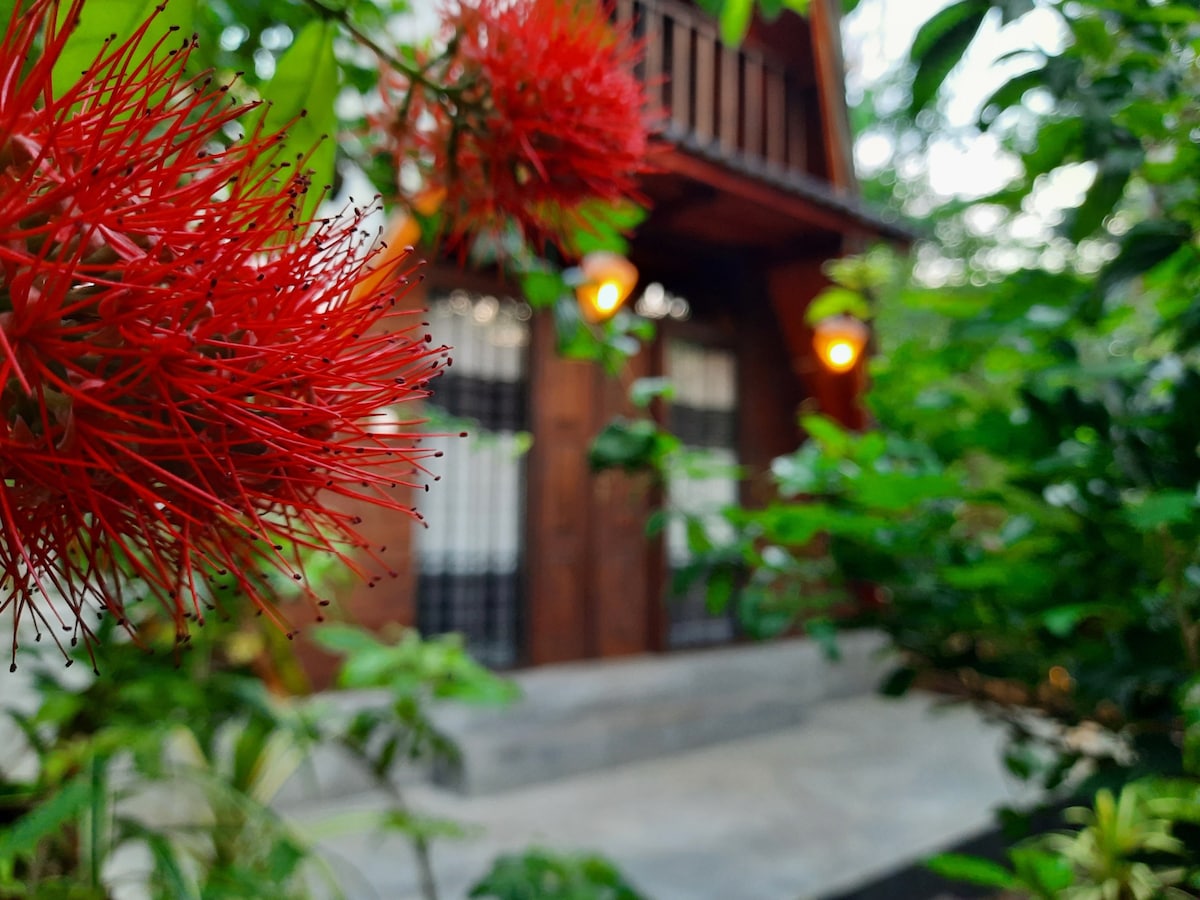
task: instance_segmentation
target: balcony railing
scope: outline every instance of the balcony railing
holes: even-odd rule
[[[666,137],[775,174],[812,171],[808,153],[807,112],[810,94],[781,60],[750,47],[728,48],[721,43],[715,22],[683,3],[672,0],[617,0],[616,14],[619,21],[632,21],[635,35],[644,43],[644,59],[639,72],[664,118],[663,129]]]

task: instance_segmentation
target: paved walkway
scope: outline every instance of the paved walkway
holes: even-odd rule
[[[650,761],[639,762],[488,796],[464,797],[422,784],[409,787],[406,793],[413,808],[483,827],[478,837],[436,844],[433,854],[443,900],[460,900],[497,855],[534,844],[563,849],[587,849],[606,854],[651,900],[800,900],[828,896],[867,882],[991,826],[993,806],[1016,800],[1018,787],[1004,776],[999,754],[1002,734],[963,706],[946,707],[919,693],[898,701],[866,695],[814,705],[802,725],[769,735],[739,740]],[[351,900],[418,900],[411,852],[400,838],[359,835],[332,838],[324,844]],[[291,809],[301,821],[317,823],[329,816],[378,806],[378,799],[366,795]]]

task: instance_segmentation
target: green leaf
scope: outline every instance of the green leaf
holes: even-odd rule
[[[158,883],[155,887],[168,889],[168,895],[179,900],[190,900],[198,895],[185,874],[180,855],[165,834],[135,822],[126,822],[125,827],[144,842],[154,861],[154,876]]]
[[[1053,170],[1078,155],[1083,142],[1084,134],[1083,121],[1077,117],[1047,122],[1040,128],[1034,148],[1023,156],[1023,162],[1027,178],[1031,179]]]
[[[531,305],[536,308],[551,307],[562,297],[570,293],[570,289],[564,281],[560,272],[553,270],[523,272],[519,277],[522,294]]]
[[[646,209],[631,201],[613,202],[602,200],[587,201],[578,209],[579,217],[583,224],[567,237],[566,243],[572,255],[581,256],[594,251],[608,251],[625,255],[628,251],[628,241],[625,236],[644,220],[647,213]]]
[[[54,67],[51,80],[55,93],[61,95],[78,81],[80,74],[89,67],[103,50],[110,36],[120,43],[130,38],[139,27],[153,16],[153,21],[130,59],[130,69],[146,58],[159,40],[168,35],[173,25],[177,30],[178,40],[169,37],[165,39],[169,49],[174,49],[193,34],[197,0],[173,0],[162,13],[155,14],[162,0],[107,0],[83,5],[79,18]],[[60,10],[60,23],[64,22],[69,4],[63,4]]]
[[[770,507],[761,514],[761,522],[768,537],[772,540],[785,545],[801,546],[806,544],[828,527],[830,520],[827,508],[819,504],[790,504]]]
[[[1020,883],[1035,890],[1038,897],[1052,898],[1058,897],[1061,892],[1074,883],[1074,874],[1071,860],[1062,854],[1047,852],[1036,847],[1024,846],[1017,847],[1010,851],[1010,857]]]
[[[339,88],[339,68],[334,53],[334,40],[337,33],[337,24],[330,20],[313,19],[304,27],[278,61],[274,75],[260,92],[269,105],[264,114],[264,127],[269,133],[286,129],[287,136],[277,152],[276,158],[281,164],[300,165],[311,172],[313,186],[302,200],[299,216],[301,221],[308,221],[323,198],[325,187],[333,182],[336,154],[336,143],[333,137],[338,127],[335,103]]]
[[[646,419],[632,420],[618,417],[610,422],[593,441],[588,454],[588,462],[593,471],[601,471],[611,468],[620,468],[630,472],[642,470],[657,470],[664,454],[677,443],[674,438],[662,432],[653,421]]]
[[[775,20],[783,10],[783,0],[758,0],[758,9],[759,13],[764,20],[770,22]]]
[[[909,113],[914,115],[932,102],[948,74],[958,63],[973,40],[990,8],[989,0],[961,0],[936,14],[922,26],[915,37],[910,53],[910,59],[916,65]]]
[[[690,563],[673,571],[671,579],[671,596],[685,595],[691,587],[707,570],[707,565],[703,561]]]
[[[827,417],[818,415],[805,415],[800,418],[800,427],[810,438],[820,444],[823,450],[835,456],[843,456],[849,453],[852,446],[852,438],[846,430],[833,420]]]
[[[833,316],[848,314],[862,320],[870,320],[872,313],[870,304],[861,293],[842,287],[834,286],[823,291],[809,304],[805,312],[805,321],[811,325]]]
[[[332,623],[317,625],[308,633],[322,649],[345,656],[360,652],[378,649],[383,646],[371,633],[359,627]]]
[[[1111,169],[1102,169],[1098,174],[1089,188],[1081,205],[1072,211],[1068,217],[1064,231],[1069,240],[1075,243],[1082,241],[1099,229],[1103,222],[1123,196],[1132,173],[1128,167]]]
[[[841,649],[837,639],[839,634],[838,626],[834,620],[822,617],[809,620],[804,625],[805,633],[817,643],[829,661],[836,662],[842,658]]]
[[[880,472],[865,470],[847,481],[848,496],[864,507],[885,510],[899,511],[909,509],[926,500],[959,496],[962,492],[962,486],[956,478],[940,475],[912,475],[902,472]]]
[[[981,129],[986,130],[1004,110],[1020,104],[1025,94],[1031,90],[1045,87],[1044,69],[1036,69],[1012,78],[989,96],[982,104],[978,124]]]
[[[1016,887],[1019,883],[1013,873],[997,863],[986,859],[956,853],[944,853],[930,859],[926,864],[929,869],[941,877],[993,888],[1007,889]]]
[[[1184,223],[1161,219],[1144,221],[1136,224],[1122,238],[1118,255],[1101,271],[1097,284],[1103,294],[1128,280],[1144,273],[1173,255],[1191,239],[1192,229]]]
[[[38,805],[0,833],[0,860],[8,860],[33,854],[42,840],[59,833],[67,822],[83,813],[91,805],[93,798],[93,787],[89,775],[85,774],[76,777],[67,782],[52,796]]]
[[[691,516],[685,519],[686,538],[688,551],[695,556],[701,556],[712,551],[713,545],[703,521],[699,517]]]
[[[1049,632],[1058,638],[1067,638],[1073,633],[1079,624],[1087,619],[1092,613],[1092,608],[1086,604],[1071,604],[1052,608],[1042,613],[1042,623]]]
[[[1126,506],[1125,516],[1132,526],[1142,532],[1154,531],[1163,526],[1187,523],[1193,519],[1197,506],[1195,493],[1180,491],[1164,491],[1148,495],[1139,502]]]
[[[742,42],[748,32],[753,15],[755,0],[724,0],[719,17],[719,29],[722,42],[727,46],[736,47]]]
[[[710,574],[706,585],[705,604],[707,611],[713,615],[719,615],[725,611],[733,594],[735,586],[735,572],[732,567],[723,565],[715,568]]]
[[[653,401],[659,398],[670,401],[675,397],[676,392],[674,384],[670,378],[664,377],[644,377],[636,380],[632,386],[630,392],[631,402],[640,409],[647,409]]]

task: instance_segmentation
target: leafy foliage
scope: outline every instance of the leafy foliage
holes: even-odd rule
[[[950,858],[941,868],[1033,896],[1149,896],[1193,878],[1196,860],[1132,869],[1110,884],[1097,854],[1113,862],[1112,822],[1145,815],[1160,854],[1174,832],[1195,843],[1189,813],[1156,814],[1118,789],[1137,776],[1172,776],[1193,790],[1198,775],[1196,681],[1200,671],[1200,335],[1195,298],[1200,288],[1200,185],[1195,130],[1200,11],[1193,4],[1088,1],[1044,4],[1063,21],[1067,44],[992,94],[980,121],[1018,154],[1023,169],[1007,188],[984,202],[1025,213],[1046,178],[1081,167],[1093,180],[1047,239],[1070,252],[1056,262],[1047,253],[1012,271],[988,268],[986,253],[967,259],[963,283],[932,289],[879,251],[829,268],[834,287],[813,302],[814,315],[870,311],[879,346],[866,399],[875,427],[861,435],[815,415],[801,421],[810,441],[772,466],[779,499],[764,509],[730,511],[734,536],[708,554],[714,565],[737,553],[749,574],[738,612],[751,631],[776,634],[813,615],[822,626],[844,608],[887,630],[903,662],[884,687],[896,694],[919,682],[949,687],[1004,719],[1013,740],[1005,761],[1014,775],[1086,794],[1107,786],[1080,833],[1015,851],[1011,870]],[[988,16],[1016,21],[1032,3],[962,0],[922,28],[914,47],[913,111],[927,107]],[[1031,91],[1043,95],[1042,115],[1022,104]]]
[[[953,854],[940,855],[929,861],[930,869],[947,878],[1005,890],[1040,900],[1104,900],[1110,898],[1185,900],[1195,895],[1188,889],[1197,887],[1200,870],[1194,843],[1187,843],[1181,832],[1194,836],[1196,823],[1200,821],[1200,791],[1194,783],[1147,781],[1126,786],[1118,795],[1100,789],[1092,806],[1069,809],[1064,816],[1079,829],[1040,836],[1020,844],[1008,853],[1011,869],[988,860]]]
[[[35,764],[31,778],[6,768],[0,783],[0,893],[7,897],[109,897],[109,860],[129,847],[142,847],[151,861],[145,885],[154,896],[221,898],[257,896],[268,883],[275,897],[307,898],[322,879],[321,861],[304,834],[268,805],[281,785],[300,768],[317,745],[339,745],[392,801],[369,825],[408,837],[425,882],[430,884],[429,843],[439,837],[461,835],[461,827],[413,812],[392,780],[397,765],[452,760],[458,751],[429,718],[430,702],[436,698],[475,703],[501,703],[513,698],[513,687],[469,660],[456,637],[423,641],[410,631],[391,644],[344,625],[318,630],[318,642],[348,656],[339,676],[345,687],[383,689],[348,716],[339,714],[324,700],[292,705],[270,695],[262,679],[262,642],[256,631],[232,630],[213,621],[184,651],[152,653],[128,643],[109,643],[104,677],[69,678],[73,670],[43,670],[36,679],[40,704],[31,714],[12,707],[4,711],[23,733]]]
[[[573,855],[533,849],[522,854],[505,856],[498,859],[489,873],[471,889],[469,897],[490,900],[644,900],[644,896],[631,886],[611,862],[594,855]]]
[[[879,428],[858,436],[818,417],[804,420],[811,441],[773,466],[783,502],[736,516],[753,563],[776,614],[802,614],[814,589],[879,584],[887,601],[873,615],[907,656],[896,686],[924,673],[945,673],[970,696],[1007,705],[1017,745],[1040,741],[1019,709],[1034,707],[1066,727],[1098,727],[1114,737],[1104,764],[1151,772],[1181,772],[1179,698],[1200,667],[1200,570],[1197,493],[1200,482],[1200,375],[1194,299],[1200,279],[1193,129],[1196,71],[1188,62],[1200,37],[1200,12],[1189,7],[1096,3],[1052,4],[1076,39],[1044,64],[1039,79],[1020,74],[988,104],[989,128],[1003,129],[1001,110],[1033,88],[1053,95],[1052,112],[1013,120],[1012,141],[1032,132],[1023,173],[1007,193],[1015,207],[1033,192],[1039,178],[1058,168],[1086,163],[1097,173],[1092,187],[1064,220],[1063,233],[1075,244],[1100,242],[1106,248],[1101,266],[1029,267],[1006,277],[982,271],[977,284],[937,291],[896,277],[879,255],[833,269],[834,287],[815,307],[872,306],[882,351],[873,364],[869,406]],[[1030,4],[964,1],[949,7],[923,28],[912,51],[932,93],[994,5],[1005,19],[1018,17]],[[1084,754],[1055,732],[1056,756],[1016,768],[1056,786]],[[826,541],[833,569],[809,562]]]

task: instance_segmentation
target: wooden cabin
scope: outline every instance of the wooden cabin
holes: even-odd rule
[[[400,577],[357,590],[347,603],[353,616],[368,626],[411,623],[427,633],[460,631],[481,661],[502,668],[721,644],[739,639],[734,616],[707,613],[701,596],[669,597],[670,572],[687,561],[686,541],[676,528],[653,540],[646,537],[647,518],[665,502],[692,507],[765,500],[764,471],[772,458],[798,446],[797,412],[806,403],[855,424],[857,373],[826,375],[814,364],[804,307],[823,286],[821,267],[827,259],[901,233],[862,206],[857,198],[843,88],[837,0],[813,0],[808,18],[787,12],[770,24],[757,23],[738,49],[721,45],[714,20],[682,0],[619,0],[617,16],[631,21],[646,50],[642,74],[665,113],[664,135],[671,145],[643,186],[652,210],[634,238],[631,256],[640,271],[637,310],[658,320],[658,337],[615,380],[592,364],[563,359],[556,353],[554,323],[548,314],[533,315],[512,288],[451,266],[431,266],[425,282],[433,337],[455,347],[455,365],[436,383],[434,403],[449,416],[479,423],[478,435],[443,442],[438,482],[417,499],[428,528],[374,510],[366,525]],[[663,491],[635,475],[589,472],[586,450],[612,416],[628,411],[628,388],[635,378],[663,374],[676,381],[677,395],[661,416],[684,443],[746,468],[749,477],[673,483]]]

